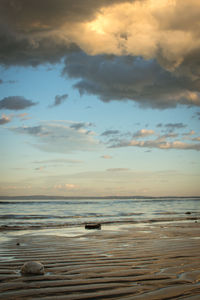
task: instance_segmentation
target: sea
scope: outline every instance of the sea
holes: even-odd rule
[[[110,198],[96,199],[88,198],[80,199],[70,198],[64,199],[56,198],[52,199],[47,197],[45,199],[31,198],[18,198],[0,199],[0,231],[15,231],[67,228],[83,228],[85,224],[92,223],[99,223],[103,226],[121,224],[149,224],[155,222],[166,222],[194,220],[200,219],[200,198],[197,197],[193,198],[136,198]]]

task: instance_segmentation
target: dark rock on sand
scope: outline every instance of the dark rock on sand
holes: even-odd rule
[[[188,211],[189,212],[184,213],[187,214],[188,214],[188,215],[192,213]]]
[[[21,244],[18,242],[15,244],[18,246]]]
[[[28,262],[24,263],[24,264],[21,269],[21,273],[25,275],[43,275],[44,273],[44,266],[39,262],[35,261],[32,261]]]
[[[95,224],[87,224],[85,225],[85,229],[99,229],[100,231],[101,227],[101,224],[97,223],[98,224],[93,223]]]

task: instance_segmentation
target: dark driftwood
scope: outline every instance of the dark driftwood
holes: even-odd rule
[[[85,225],[85,229],[99,229],[100,231],[101,227],[101,224],[97,223],[93,223],[95,224],[87,224]]]

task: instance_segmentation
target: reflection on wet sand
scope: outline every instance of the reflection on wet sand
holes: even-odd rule
[[[153,223],[150,227],[127,224],[119,226],[103,226],[102,230],[86,231],[82,229],[70,236],[64,235],[64,229],[59,234],[52,230],[44,234],[40,231],[15,236],[2,243],[0,262],[0,299],[41,299],[45,300],[64,299],[153,299],[162,299],[177,298],[197,299],[200,294],[199,282],[200,278],[200,254],[199,250],[200,244],[200,222],[189,221],[191,222],[163,223]],[[26,261],[40,261],[45,267],[45,274],[36,276],[23,276],[19,271],[21,267]]]

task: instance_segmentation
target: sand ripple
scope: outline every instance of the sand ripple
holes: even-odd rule
[[[62,299],[121,299],[125,300],[134,299],[148,300],[165,299],[200,299],[200,239],[198,239],[200,232],[200,223],[191,222],[187,224],[153,224],[150,229],[131,226],[119,231],[104,230],[88,232],[80,238],[39,235],[23,235],[3,243],[0,252],[0,299],[4,300],[11,299],[33,299],[47,300]],[[31,260],[40,261],[45,267],[45,275],[31,276],[22,276],[19,271],[23,263]],[[16,245],[18,241],[21,245]]]

